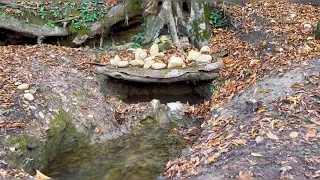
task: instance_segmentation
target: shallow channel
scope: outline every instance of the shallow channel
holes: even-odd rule
[[[62,153],[57,156],[53,162],[49,163],[49,167],[44,172],[45,174],[54,178],[63,179],[110,179],[114,180],[119,179],[131,179],[135,180],[152,179],[156,179],[160,176],[169,160],[179,156],[182,148],[179,138],[175,135],[171,134],[170,130],[159,127],[154,127],[158,125],[151,125],[141,131],[126,138],[116,140],[103,144],[98,144]]]

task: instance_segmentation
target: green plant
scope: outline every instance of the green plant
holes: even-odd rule
[[[54,17],[58,17],[60,14],[60,10],[59,6],[56,5],[53,10],[53,15]]]
[[[210,17],[210,21],[209,19],[210,24],[212,24],[215,28],[219,28],[225,26],[226,22],[226,19],[221,10],[216,10],[215,12],[211,12]]]
[[[51,27],[51,28],[55,27],[55,23],[54,25],[51,21],[49,21],[43,25],[46,27]]]
[[[141,41],[139,40],[143,41],[145,38],[144,33],[139,33],[131,37],[131,41]]]
[[[141,48],[142,48],[142,45],[140,43],[136,42],[134,42],[132,46],[132,47],[136,49]]]
[[[145,28],[147,25],[147,21],[145,17],[144,20],[142,24],[141,23],[141,27]]]
[[[50,10],[49,12],[45,7],[41,7],[39,10],[39,14],[41,19],[46,19],[44,18],[50,14]]]

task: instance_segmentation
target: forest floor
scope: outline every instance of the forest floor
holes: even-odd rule
[[[320,156],[319,152],[320,122],[320,40],[315,40],[314,31],[320,16],[320,8],[316,6],[295,4],[286,2],[255,2],[244,5],[225,6],[234,27],[225,29],[216,29],[210,44],[212,53],[228,51],[228,57],[224,58],[225,66],[220,73],[220,77],[214,81],[215,91],[211,100],[195,106],[184,105],[189,116],[202,119],[202,132],[191,138],[193,141],[188,149],[180,158],[168,162],[164,175],[168,178],[238,178],[242,179],[257,178],[271,179],[288,178],[315,178],[320,176]],[[59,66],[59,62],[53,60],[57,57],[72,56],[77,60],[70,65],[81,71],[91,73],[95,70],[86,63],[97,58],[92,56],[93,52],[87,49],[75,49],[45,45],[41,46],[9,46],[0,48],[0,88],[1,112],[6,113],[18,102],[15,82],[28,82],[29,78],[36,79],[36,74],[30,75],[20,67],[32,62],[32,57],[36,56],[44,59],[43,63],[49,66]],[[26,121],[19,119],[15,121],[0,121],[0,125],[3,131],[23,131]],[[4,170],[0,172],[0,177],[11,174],[22,177],[21,171],[14,171]]]
[[[285,2],[256,2],[240,6],[232,6],[228,7],[234,22],[238,29],[234,31],[230,30],[216,30],[211,42],[211,47],[214,52],[229,51],[229,56],[224,59],[225,66],[221,73],[221,77],[215,81],[216,90],[211,100],[197,107],[189,107],[197,116],[207,120],[204,124],[204,129],[186,153],[179,158],[168,162],[165,177],[176,178],[222,179],[233,178],[245,179],[256,178],[270,179],[303,178],[312,179],[320,176],[320,156],[319,152],[320,124],[320,43],[313,35],[320,12],[320,7],[308,5],[302,5]]]

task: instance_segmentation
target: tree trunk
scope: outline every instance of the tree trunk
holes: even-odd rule
[[[119,22],[128,20],[136,16],[141,16],[144,8],[139,5],[141,4],[137,1],[126,1],[118,4],[111,8],[103,18],[92,23],[87,23],[88,30],[84,33],[71,32],[68,24],[75,18],[71,18],[60,20],[53,23],[60,23],[64,24],[63,26],[47,27],[43,24],[39,23],[38,24],[27,22],[26,20],[17,18],[14,16],[0,15],[0,28],[7,29],[33,37],[39,37],[43,38],[53,36],[66,36],[75,35],[73,42],[76,44],[80,44],[84,42],[89,38],[93,37],[99,34],[103,35],[104,32],[108,32],[110,28],[114,25]],[[0,0],[0,5],[4,5],[8,7],[17,9],[21,8],[25,8],[32,17],[30,18],[42,20],[37,15],[38,11],[34,8],[24,7],[22,5],[16,4],[12,2],[4,0]],[[48,18],[47,21],[51,21]]]
[[[174,44],[178,47],[180,47],[179,36],[187,36],[196,47],[201,47],[208,44],[208,40],[209,40],[211,36],[211,32],[209,26],[209,22],[210,12],[208,3],[203,1],[190,1],[186,2],[190,7],[190,11],[187,16],[185,14],[188,12],[183,12],[183,2],[170,0],[164,0],[158,13],[158,4],[153,1],[149,3],[146,9],[145,14],[147,21],[147,27],[145,31],[145,39],[143,45],[149,43],[159,36],[164,27],[168,27],[169,32],[173,40]]]

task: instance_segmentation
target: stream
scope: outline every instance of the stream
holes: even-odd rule
[[[181,154],[182,146],[179,139],[176,135],[173,135],[169,129],[165,129],[154,124],[149,124],[137,133],[134,133],[128,137],[122,139],[118,139],[104,144],[98,144],[73,150],[59,154],[53,162],[49,163],[49,167],[43,172],[47,175],[53,178],[64,179],[110,179],[114,180],[119,179],[131,179],[135,180],[152,179],[156,179],[160,177],[168,161],[177,157]]]

